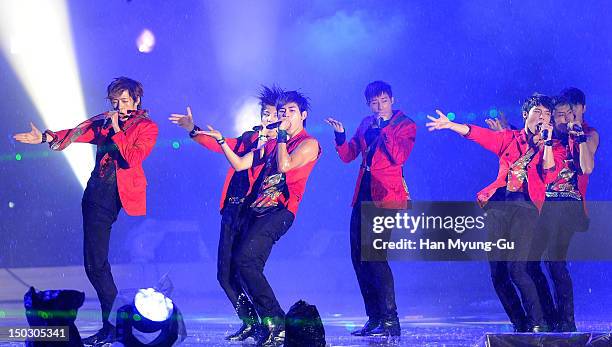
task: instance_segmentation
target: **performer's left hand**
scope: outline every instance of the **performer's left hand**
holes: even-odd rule
[[[339,121],[331,117],[326,118],[328,119],[323,120],[333,128],[335,132],[340,133],[346,132],[345,131],[345,130],[342,123]]]
[[[214,129],[212,126],[208,125],[208,131],[198,131],[194,132],[197,134],[201,134],[213,137],[216,140],[220,140],[224,137],[223,136],[219,131]]]
[[[498,117],[496,118],[489,118],[485,119],[485,121],[491,130],[498,131],[502,131],[510,128],[508,121],[503,112],[500,111]]]

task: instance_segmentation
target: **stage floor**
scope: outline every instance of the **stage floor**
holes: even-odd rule
[[[333,316],[322,316],[326,334],[326,341],[328,346],[441,346],[449,347],[454,346],[483,346],[482,339],[487,334],[510,333],[511,326],[502,317],[481,317],[475,316],[453,317],[401,317],[402,335],[398,338],[367,338],[353,337],[348,333],[365,322],[366,316],[342,316],[337,314]],[[223,337],[239,328],[240,323],[236,317],[232,315],[196,314],[192,311],[184,317],[188,335],[182,346],[255,346],[254,341],[250,339],[244,342],[226,342]],[[78,313],[77,326],[83,338],[96,332],[100,324],[98,319],[99,313],[95,308],[97,302],[89,299]],[[8,314],[0,321],[2,326],[27,326],[23,314],[18,314],[19,310],[23,313],[22,302],[2,302],[0,306]],[[612,323],[604,321],[578,321],[579,331],[600,332],[612,332]],[[16,343],[0,342],[0,346],[23,346],[23,343]]]
[[[303,299],[318,306],[325,328],[327,345],[332,346],[376,346],[381,345],[404,346],[482,346],[482,338],[487,334],[510,333],[511,327],[493,294],[485,285],[489,285],[486,281],[482,281],[484,287],[462,292],[448,291],[443,294],[427,295],[431,290],[415,290],[397,289],[402,334],[399,339],[364,338],[352,337],[349,333],[366,322],[361,299],[357,290],[344,290],[337,284],[334,291],[309,287],[308,283],[298,285],[278,280],[275,285],[281,295],[279,299],[286,310],[298,299]],[[215,280],[213,263],[207,264],[177,264],[166,266],[173,269],[175,290],[173,298],[183,314],[188,334],[183,346],[254,346],[253,340],[249,340],[244,343],[230,343],[224,340],[225,336],[239,328],[240,323]],[[23,268],[0,271],[0,326],[27,327],[22,297],[30,284],[40,290],[65,288],[85,291],[86,300],[77,317],[76,323],[82,338],[95,333],[100,327],[100,314],[97,299],[80,266],[48,268]],[[611,298],[602,293],[597,302],[577,301],[577,326],[580,331],[605,333],[612,331],[612,322],[609,304]],[[137,266],[116,265],[112,268],[119,288],[127,288],[137,282],[137,288],[145,287],[156,281],[167,270],[162,265],[156,273],[147,275]],[[196,278],[192,275],[195,267],[211,275]],[[23,346],[23,343],[12,343],[0,342],[0,346]],[[459,305],[461,298],[464,304]]]

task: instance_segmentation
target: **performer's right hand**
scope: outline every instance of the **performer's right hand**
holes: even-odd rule
[[[177,124],[181,127],[190,132],[194,129],[194,124],[192,115],[190,107],[188,105],[187,109],[187,113],[186,115],[180,114],[172,114],[169,118],[169,120],[173,122],[171,123]]]
[[[17,141],[22,143],[31,144],[38,144],[42,143],[42,138],[43,134],[42,133],[39,129],[35,127],[33,123],[32,122],[30,123],[32,131],[25,133],[19,133],[14,135],[13,138]],[[45,136],[47,136],[46,133]]]
[[[203,131],[197,131],[194,133],[198,134],[201,134],[213,137],[216,140],[220,140],[224,137],[223,136],[219,131],[212,128],[213,127],[209,125],[207,126],[209,130],[207,131],[201,130]]]
[[[323,120],[333,128],[335,132],[342,133],[345,131],[345,130],[342,123],[341,122],[330,117],[326,118],[328,119]]]

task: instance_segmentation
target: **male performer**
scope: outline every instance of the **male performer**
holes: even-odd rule
[[[567,156],[562,164],[555,172],[553,181],[546,186],[546,201],[543,207],[538,229],[546,236],[537,247],[537,254],[545,253],[545,263],[551,277],[554,296],[548,293],[547,297],[554,297],[554,303],[550,300],[543,300],[542,305],[549,305],[545,310],[556,312],[555,323],[555,330],[561,332],[576,332],[573,298],[573,285],[566,261],[570,242],[575,232],[586,231],[589,223],[586,212],[585,197],[588,178],[594,167],[594,155],[597,149],[599,139],[596,130],[588,126],[584,120],[583,115],[585,108],[585,95],[577,88],[569,88],[562,91],[560,96],[556,98],[554,114],[555,130],[566,148]],[[539,287],[539,292],[549,291],[548,283],[543,276],[535,282]]]
[[[538,288],[538,292],[546,320],[559,332],[569,332],[576,331],[574,313],[572,280],[566,262],[567,253],[571,239],[575,231],[584,231],[589,227],[585,201],[589,175],[594,167],[594,156],[599,143],[599,136],[596,130],[588,125],[584,120],[584,113],[586,109],[585,94],[577,88],[565,88],[555,100],[554,120],[555,128],[553,133],[560,137],[563,145],[567,147],[567,157],[554,174],[554,181],[546,185],[546,202],[543,206],[538,229],[544,236],[536,246],[535,254],[546,253],[546,265],[552,281],[554,296],[551,294],[548,282],[538,263],[530,264],[529,270]],[[502,130],[510,128],[507,122],[503,123],[487,120],[489,127],[494,130]]]
[[[238,219],[243,201],[257,174],[257,167],[242,171],[236,171],[230,166],[224,184],[221,200],[221,229],[218,248],[217,278],[221,286],[243,323],[238,331],[225,338],[230,341],[242,341],[250,337],[257,338],[263,330],[259,323],[259,319],[253,305],[243,290],[233,259],[237,250],[240,234]],[[277,122],[276,102],[282,94],[282,90],[275,87],[270,88],[264,86],[259,94],[261,126],[254,127],[258,131],[247,131],[237,138],[225,138],[226,143],[237,155],[241,156],[257,148],[261,148],[271,138],[276,138],[276,129],[266,129],[269,124]],[[218,153],[224,153],[221,147],[212,137],[196,133],[200,128],[194,125],[191,109],[187,107],[187,115],[173,114],[169,119],[174,123],[179,125],[189,132],[191,137],[206,148]]]
[[[432,121],[426,124],[430,131],[445,129],[450,129],[492,151],[499,157],[499,167],[497,180],[478,193],[478,200],[481,206],[487,208],[487,225],[490,239],[495,240],[505,238],[515,242],[515,250],[509,254],[505,254],[506,259],[494,259],[490,262],[493,284],[497,294],[516,331],[527,331],[538,332],[549,331],[550,327],[545,322],[536,285],[528,270],[528,260],[536,234],[535,229],[539,213],[544,202],[545,188],[549,173],[553,172],[556,165],[561,165],[565,155],[565,150],[561,144],[552,140],[551,114],[554,107],[550,98],[540,94],[535,94],[523,103],[522,111],[525,124],[522,130],[493,131],[473,125],[453,123],[441,111],[437,110],[438,118],[427,116]],[[516,291],[515,286],[519,291],[522,301]]]
[[[83,196],[82,207],[84,235],[84,261],[86,274],[97,293],[101,306],[103,326],[96,334],[83,340],[84,345],[100,345],[115,341],[115,329],[108,319],[117,291],[112,275],[108,257],[111,228],[122,207],[130,216],[140,216],[146,214],[146,181],[142,163],[152,150],[158,134],[158,127],[149,117],[147,111],[141,109],[143,92],[142,84],[126,77],[118,77],[107,88],[107,96],[111,103],[114,111],[102,113],[83,122],[73,129],[57,131],[47,130],[41,133],[32,123],[32,132],[13,135],[17,141],[30,144],[48,143],[52,150],[61,151],[74,142],[90,143],[97,145],[96,164],[89,180]]]
[[[308,99],[296,90],[284,93],[277,103],[278,114],[281,121],[278,127],[277,139],[268,141],[263,149],[250,152],[242,156],[237,155],[227,143],[221,133],[209,126],[209,131],[197,132],[215,138],[222,147],[227,159],[235,170],[242,171],[263,163],[263,167],[245,201],[246,213],[243,217],[245,225],[235,260],[240,277],[255,306],[256,310],[267,329],[266,333],[257,343],[261,346],[281,346],[284,341],[284,313],[272,289],[263,273],[264,267],[274,245],[287,231],[293,222],[300,202],[304,193],[307,180],[321,153],[321,149],[316,139],[308,134],[304,127],[309,108]]]
[[[373,114],[364,118],[351,140],[347,142],[343,124],[331,117],[325,121],[334,128],[336,140],[336,148],[341,160],[347,163],[362,155],[362,161],[353,200],[350,229],[351,258],[369,319],[362,328],[351,333],[358,336],[399,336],[401,332],[395,299],[393,274],[384,254],[381,261],[363,261],[361,245],[367,243],[362,241],[362,231],[371,233],[373,216],[395,214],[397,210],[407,208],[409,195],[403,175],[403,165],[410,154],[414,145],[416,133],[415,122],[400,111],[391,109],[394,101],[390,85],[382,81],[376,81],[367,85],[365,92],[365,99]],[[390,231],[385,237],[390,237]]]

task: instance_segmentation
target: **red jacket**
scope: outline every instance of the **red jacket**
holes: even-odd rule
[[[142,163],[149,154],[155,144],[158,133],[158,126],[147,116],[146,111],[138,110],[122,127],[123,131],[111,136],[112,141],[116,144],[119,152],[126,162],[120,163],[115,160],[119,196],[123,207],[128,215],[137,216],[146,215],[146,188],[147,182],[143,168]],[[89,143],[98,145],[103,143],[111,128],[103,128],[105,115],[103,114],[88,119],[75,128],[53,132],[47,132],[54,138],[49,144],[52,150],[62,150],[73,142]]]
[[[258,132],[251,131],[247,131],[237,138],[226,138],[225,140],[228,145],[234,152],[240,156],[242,156],[247,153],[249,148],[252,148],[254,142],[258,140]],[[197,135],[192,138],[206,148],[218,153],[223,153],[221,146],[217,143],[215,139],[207,135]],[[223,210],[226,197],[230,182],[235,172],[235,170],[230,166],[226,175],[220,202],[220,209]],[[263,166],[259,165],[260,166],[253,167],[248,170],[248,174],[250,187],[252,186]]]
[[[407,208],[410,197],[403,175],[403,165],[408,158],[413,148],[416,134],[416,125],[413,120],[404,115],[401,111],[395,111],[389,124],[381,130],[380,136],[375,141],[375,150],[370,168],[371,176],[371,196],[376,207],[399,209]],[[357,202],[361,181],[365,171],[367,155],[367,146],[365,138],[365,133],[377,119],[373,114],[363,119],[355,134],[352,138],[336,148],[341,160],[347,163],[357,158],[358,154],[362,154],[362,164],[360,168],[352,204],[353,205]]]
[[[495,181],[486,187],[477,194],[477,200],[481,206],[485,206],[488,201],[499,188],[506,187],[509,168],[515,162],[530,148],[525,130],[513,130],[495,131],[483,128],[473,125],[469,125],[470,131],[465,137],[479,144],[486,149],[496,154],[499,158],[499,162],[498,175]],[[545,199],[546,184],[552,182],[556,177],[563,164],[563,162],[567,155],[565,147],[555,140],[553,147],[555,166],[548,170],[544,170],[542,164],[543,150],[538,150],[527,168],[527,180],[529,197],[540,211],[542,207]]]

